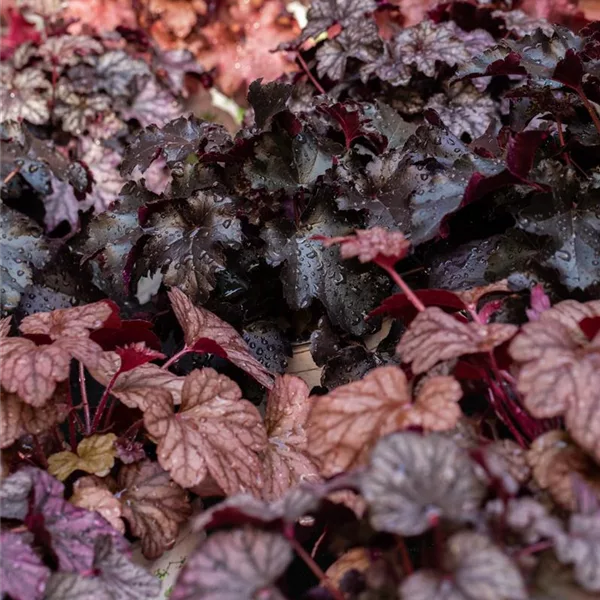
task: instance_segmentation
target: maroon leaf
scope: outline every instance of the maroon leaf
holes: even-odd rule
[[[138,342],[121,348],[117,346],[115,353],[121,358],[121,363],[118,372],[123,373],[130,371],[142,365],[158,359],[164,359],[165,355],[148,347],[142,342]]]
[[[224,532],[218,532],[210,536],[188,559],[171,596],[171,600],[185,600],[191,598],[202,598],[208,600],[252,600],[260,596],[274,600],[283,600],[283,596],[274,583],[283,573],[292,559],[292,550],[287,541],[279,534],[248,528]]]
[[[33,540],[31,534],[21,534],[4,531],[0,534],[0,575],[2,582],[2,592],[9,595],[13,600],[41,600],[46,597],[44,593],[50,574],[50,569],[43,564],[39,556],[35,553],[30,544]]]
[[[204,308],[195,306],[191,301],[181,290],[174,288],[169,293],[169,297],[176,316],[184,332],[186,346],[191,350],[202,338],[211,340],[220,346],[228,359],[234,364],[246,372],[268,389],[273,388],[273,377],[251,354],[242,338],[234,328]]]

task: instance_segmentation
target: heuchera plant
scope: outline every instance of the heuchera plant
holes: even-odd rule
[[[132,558],[132,541],[151,560],[173,547],[183,525],[189,523],[199,539],[171,593],[171,599],[218,598],[537,600],[597,597],[600,587],[600,23],[587,23],[573,3],[490,2],[382,3],[348,0],[317,0],[308,8],[308,23],[298,37],[285,36],[280,49],[296,66],[273,81],[250,82],[243,127],[233,136],[223,127],[182,112],[186,75],[207,73],[182,46],[212,27],[225,27],[262,52],[264,45],[216,14],[236,14],[235,5],[148,1],[123,8],[123,24],[85,22],[79,3],[25,0],[8,9],[2,68],[2,278],[0,446],[0,582],[11,600],[156,598],[161,583]],[[286,371],[291,343],[306,342],[322,374],[318,389]],[[368,336],[383,326],[388,331],[375,349]]]

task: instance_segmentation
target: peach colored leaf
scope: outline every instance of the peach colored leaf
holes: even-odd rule
[[[73,487],[73,494],[69,501],[76,506],[91,511],[96,511],[110,523],[120,534],[125,534],[125,525],[122,519],[123,509],[120,499],[116,498],[104,483],[96,478],[87,476],[81,478],[76,481]]]
[[[86,25],[91,27],[100,33],[105,32],[113,32],[118,26],[122,26],[132,28],[136,27],[135,15],[129,2],[123,2],[120,0],[69,0],[65,10],[64,15],[67,21],[73,20],[76,21],[69,26],[69,32],[76,35],[81,33],[83,29]]]
[[[112,394],[127,406],[131,408],[137,408],[144,411],[149,403],[153,401],[154,394],[158,388],[172,393],[176,405],[181,402],[181,391],[184,379],[153,363],[147,363],[125,372],[119,374],[111,390]],[[121,360],[117,352],[103,352],[98,368],[90,370],[91,375],[104,386],[108,385],[114,375],[119,369],[121,365]]]
[[[415,404],[412,403],[411,394],[404,372],[397,366],[385,366],[373,370],[361,380],[337,388],[325,396],[314,397],[307,427],[309,452],[319,461],[322,476],[328,477],[365,463],[371,450],[379,439],[389,433],[415,425],[434,430],[454,427],[461,413],[456,401],[462,396],[459,383],[451,377],[434,377],[423,385]]]
[[[559,505],[568,510],[574,511],[578,508],[574,485],[574,475],[579,476],[600,499],[600,467],[575,444],[565,431],[554,430],[546,433],[535,439],[527,453],[527,461],[532,471],[534,481],[541,488],[548,491],[553,498]]]
[[[503,482],[505,489],[514,494],[518,492],[519,486],[529,480],[532,471],[528,465],[526,451],[515,442],[509,439],[504,439],[493,442],[484,447],[483,452],[484,461],[487,468],[491,475]]]
[[[181,525],[191,516],[191,506],[187,492],[171,480],[168,473],[156,463],[145,460],[122,468],[118,476],[119,497],[123,505],[123,515],[129,524],[133,535],[140,537],[144,556],[149,559],[156,559],[175,542]]]
[[[39,407],[45,404],[55,391],[57,383],[65,380],[69,374],[69,367],[71,358],[60,346],[48,345],[37,346],[33,341],[22,338],[13,337],[2,339],[0,343],[0,361],[2,365],[0,372],[0,380],[4,388],[9,392],[16,393],[25,402],[35,407]]]
[[[557,321],[561,323],[569,329],[574,340],[584,344],[586,340],[579,327],[579,323],[586,318],[600,317],[600,300],[596,300],[584,303],[581,303],[574,300],[565,300],[542,312],[539,317],[539,320],[547,324],[552,324]]]
[[[41,312],[24,318],[19,327],[20,331],[26,335],[36,334],[41,335],[48,335],[51,339],[56,340],[62,337],[88,337],[90,332],[102,328],[105,323],[116,312],[116,307],[107,301],[102,301],[90,304],[66,309],[59,309],[49,312]]]
[[[169,292],[169,297],[175,314],[184,332],[186,347],[191,348],[202,339],[209,339],[222,347],[229,361],[246,372],[268,389],[273,388],[273,376],[260,362],[253,357],[242,337],[232,326],[225,322],[209,311],[201,307],[196,307],[184,293],[176,287]]]
[[[260,598],[271,600],[284,600],[283,596],[274,583],[285,571],[293,556],[291,547],[285,538],[277,533],[247,527],[243,529],[218,532],[208,537],[188,559],[170,598],[172,600],[186,600],[194,598],[205,600],[252,600]]]
[[[565,416],[565,424],[568,431],[577,444],[587,452],[600,464],[600,344],[599,344],[596,352],[588,354],[587,359],[579,363],[573,373],[574,385],[574,394],[567,409]],[[600,333],[597,337],[600,342]]]
[[[413,600],[430,600],[434,599],[463,600],[527,600],[528,596],[522,576],[517,566],[500,548],[496,546],[486,537],[478,533],[465,531],[453,535],[448,541],[439,571],[427,570],[418,571],[403,581],[401,588],[402,598]]]
[[[432,376],[425,379],[418,389],[415,402],[412,407],[408,419],[410,424],[421,427],[426,431],[447,431],[456,427],[462,413],[458,402],[462,397],[463,393],[459,382],[453,376]]]
[[[457,522],[468,521],[474,517],[486,492],[484,485],[477,476],[473,464],[466,452],[447,438],[435,433],[424,436],[411,432],[399,432],[380,440],[371,454],[369,466],[362,476],[360,487],[363,495],[368,504],[371,523],[377,530],[409,536],[421,534],[431,527],[441,518]]]
[[[284,375],[276,379],[275,384],[268,397],[265,418],[265,426],[268,439],[268,447],[264,454],[265,484],[262,497],[270,501],[279,498],[288,490],[302,481],[313,481],[319,478],[317,466],[308,451],[305,426],[310,408],[309,391],[307,384],[301,378],[291,375]]]
[[[169,471],[174,481],[183,487],[190,487],[199,484],[209,472],[221,488],[228,494],[248,490],[260,493],[264,482],[262,465],[257,453],[266,450],[267,439],[260,415],[254,405],[242,398],[241,390],[233,381],[211,369],[194,370],[185,379],[182,391],[182,400],[179,412],[173,413],[173,398],[167,391],[158,390],[153,403],[148,406],[144,415],[144,422],[147,430],[158,442],[157,457],[162,467]]]
[[[300,32],[293,18],[285,13],[285,4],[279,0],[262,0],[254,3],[237,0],[232,2],[222,4],[220,13],[215,21],[202,29],[202,43],[196,46],[195,54],[199,62],[207,70],[216,69],[215,83],[225,95],[232,97],[237,93],[245,97],[247,86],[256,79],[263,78],[266,82],[275,80],[286,72],[293,71],[297,68],[290,56],[283,52],[272,52],[280,43],[290,41]]]
[[[48,457],[48,472],[61,481],[65,481],[75,470],[81,470],[101,477],[107,475],[113,466],[116,453],[114,445],[116,438],[114,433],[100,435],[96,434],[82,440],[77,447],[77,454],[69,451],[58,452]]]
[[[497,324],[483,325],[472,322],[468,323],[461,322],[437,307],[429,307],[418,314],[402,337],[397,347],[397,351],[403,362],[409,362],[414,373],[419,374],[428,370],[438,362],[455,358],[465,355],[491,351],[496,347],[512,338],[518,330],[517,326],[506,324]]]
[[[361,263],[365,263],[378,260],[386,262],[397,262],[406,256],[410,247],[410,243],[401,232],[390,231],[381,227],[375,227],[368,230],[356,230],[354,235],[330,238],[316,235],[314,239],[322,240],[325,246],[329,247],[336,244],[340,244],[340,254],[343,259],[357,258]]]
[[[537,321],[525,324],[510,346],[509,353],[520,366],[517,378],[517,388],[524,396],[525,406],[534,417],[541,418],[567,414],[568,428],[577,442],[594,454],[600,455],[600,448],[596,440],[600,424],[600,335],[590,342],[578,325],[584,319],[600,316],[600,301],[593,301],[584,304],[568,299],[541,313]]]
[[[560,562],[574,565],[574,572],[575,580],[586,590],[592,592],[600,592],[600,510],[591,515],[578,514],[571,514],[569,521],[568,532],[564,534],[560,533],[554,538],[556,555]]]
[[[36,408],[25,403],[15,394],[2,391],[2,398],[0,404],[0,448],[7,448],[23,435],[28,434],[36,435],[52,428],[66,418],[67,412],[67,405],[61,402],[65,395],[56,395],[52,402],[44,406]]]

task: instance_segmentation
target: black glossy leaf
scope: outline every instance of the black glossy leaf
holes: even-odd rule
[[[33,221],[14,210],[1,204],[0,209],[0,222],[2,233],[0,240],[0,270],[2,282],[0,288],[0,304],[3,313],[18,307],[21,295],[28,285],[32,283],[33,268],[43,268],[51,256],[49,246],[42,237],[43,232]]]
[[[438,249],[424,260],[430,270],[428,287],[445,289],[455,291],[462,291],[487,285],[505,278],[510,277],[516,284],[534,279],[539,275],[539,264],[548,254],[547,239],[529,235],[517,229],[511,229],[502,234],[493,235],[485,239],[478,239],[460,246],[452,250],[444,252]]]
[[[526,231],[542,236],[547,236],[551,241],[551,255],[542,263],[557,270],[561,281],[568,289],[584,289],[600,283],[600,187],[594,183],[581,186],[576,173],[553,163],[549,162],[541,165],[537,176],[546,183],[550,183],[550,192],[537,194],[531,200],[528,206],[519,213],[516,225]]]
[[[273,323],[266,321],[257,321],[247,326],[243,331],[243,339],[248,345],[251,352],[260,363],[267,369],[272,372],[282,374],[285,372],[288,362],[287,358],[292,356],[292,349],[290,344],[283,332]]]
[[[331,237],[348,234],[359,223],[353,223],[348,216],[343,216],[326,203],[315,203],[305,216],[303,225],[297,230],[283,229],[274,224],[268,224],[261,235],[267,243],[267,259],[270,264],[277,265],[283,263],[281,277],[287,302],[295,311],[307,307],[317,298],[323,304],[332,323],[353,334],[360,335],[370,330],[371,326],[364,321],[366,314],[382,300],[389,288],[389,283],[376,269],[350,261],[341,261],[337,247],[325,248],[321,242],[311,239],[316,235]]]
[[[333,164],[333,149],[327,146],[310,131],[305,131],[292,138],[285,133],[272,133],[268,132],[261,135],[255,147],[255,156],[244,163],[244,171],[254,189],[265,188],[269,191],[285,190],[295,194],[298,190],[298,185],[307,188],[312,186],[320,176],[324,174]]]
[[[321,385],[330,390],[349,383],[360,380],[370,371],[378,366],[381,366],[382,362],[374,354],[370,352],[362,345],[352,345],[341,349],[327,360],[324,366],[321,376]]]
[[[168,123],[164,127],[160,128],[155,125],[151,125],[144,130],[126,150],[121,167],[121,175],[130,175],[137,165],[142,173],[161,155],[170,163],[183,161],[191,154],[201,150],[208,152],[221,148],[230,142],[230,136],[222,126],[216,124],[202,121],[192,116],[190,117],[181,117]]]
[[[109,210],[94,217],[83,232],[77,238],[76,248],[83,256],[82,260],[91,262],[94,272],[94,281],[97,286],[111,296],[121,298],[128,296],[129,285],[127,268],[130,254],[143,232],[139,224],[138,211],[147,203],[156,198],[137,183],[130,182],[122,189],[118,199]]]
[[[378,100],[374,106],[366,106],[364,110],[365,116],[371,119],[371,125],[373,129],[385,137],[387,141],[387,149],[389,150],[402,147],[411,135],[416,131],[417,127],[415,124],[405,121],[396,110],[383,102]]]
[[[152,212],[144,226],[144,231],[150,236],[136,265],[136,271],[139,275],[161,271],[165,285],[180,288],[196,302],[203,303],[207,300],[216,283],[215,273],[225,268],[224,248],[238,246],[242,239],[240,222],[235,216],[235,208],[231,200],[214,192],[198,192],[187,200],[173,201],[163,204]]]
[[[318,366],[323,366],[329,359],[333,358],[342,347],[343,343],[340,336],[333,328],[328,318],[325,316],[318,321],[318,328],[313,331],[310,337],[310,351],[313,359]]]
[[[262,84],[262,79],[258,79],[250,84],[248,91],[248,100],[254,111],[255,126],[261,130],[265,128],[272,118],[274,116],[284,110],[292,93],[292,86],[286,83],[272,82],[266,84]]]

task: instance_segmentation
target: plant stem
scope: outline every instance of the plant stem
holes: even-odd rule
[[[48,469],[48,463],[44,452],[41,444],[37,435],[33,435],[33,447],[35,456],[37,461],[41,464],[43,468]]]
[[[544,540],[531,545],[521,549],[516,552],[514,556],[517,557],[527,556],[550,548],[554,546],[553,542],[549,540]]]
[[[10,182],[20,171],[20,167],[16,167],[3,179],[3,184],[6,184]]]
[[[555,116],[555,119],[557,126],[559,140],[562,149],[564,149],[566,144],[562,128],[562,124],[561,119]],[[562,151],[562,155],[567,165],[571,167],[571,160],[567,151]]]
[[[375,263],[379,266],[384,269],[404,293],[413,305],[419,312],[423,312],[425,310],[425,306],[404,281],[402,277],[398,274],[392,266],[384,263]]]
[[[69,441],[72,452],[76,452],[77,446],[75,417],[74,408],[70,384],[70,381],[67,381],[67,401],[69,408],[68,415],[69,437]]]
[[[104,391],[96,411],[91,427],[90,433],[94,433],[101,422],[102,416],[106,408],[107,403],[110,396],[110,392],[119,374],[119,370],[117,370],[110,380],[107,386]]]
[[[86,435],[90,435],[91,429],[91,424],[90,411],[86,385],[84,367],[80,361],[79,366],[79,378],[80,392],[83,406],[85,423],[85,431]]]
[[[326,95],[326,91],[324,89],[318,81],[312,74],[300,52],[298,50],[297,55],[298,60],[304,71],[307,75],[315,87],[321,94]]]
[[[167,369],[173,364],[186,354],[190,352],[190,349],[186,346],[184,346],[184,348],[174,355],[163,364],[162,367],[163,369]]]
[[[344,600],[344,598],[340,591],[334,586],[319,566],[297,540],[292,536],[287,536],[288,540],[295,551],[319,580],[322,585],[329,591],[335,600]]]
[[[404,576],[409,576],[414,572],[414,568],[405,542],[403,537],[398,536],[398,540],[397,547],[400,553]]]

